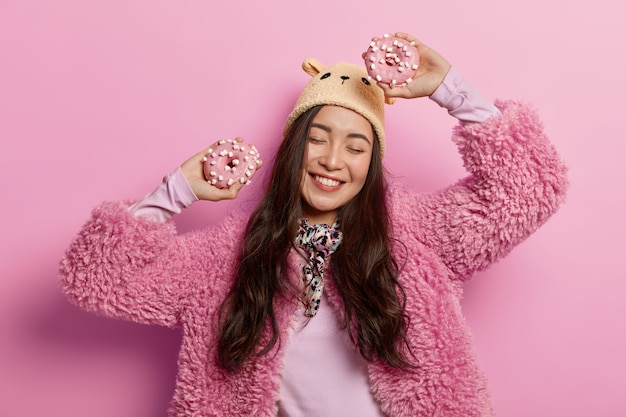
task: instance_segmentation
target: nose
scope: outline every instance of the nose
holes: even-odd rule
[[[321,165],[330,171],[335,170],[341,169],[343,166],[343,159],[341,153],[341,148],[337,144],[333,144],[333,145],[326,147],[323,153],[318,160]]]

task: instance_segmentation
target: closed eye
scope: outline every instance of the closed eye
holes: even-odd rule
[[[355,154],[360,154],[366,151],[363,150],[363,149],[351,147],[347,147],[348,151]]]

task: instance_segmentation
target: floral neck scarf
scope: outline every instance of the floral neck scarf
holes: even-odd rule
[[[296,242],[303,250],[308,258],[308,260],[303,267],[303,275],[305,286],[304,298],[305,304],[305,314],[308,316],[315,316],[319,307],[324,285],[324,267],[331,254],[336,250],[341,242],[343,235],[338,229],[340,224],[336,221],[331,227],[327,224],[318,224],[311,226],[304,217],[300,222],[298,234],[296,238]]]

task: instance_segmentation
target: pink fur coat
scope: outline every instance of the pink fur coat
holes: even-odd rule
[[[544,223],[562,202],[567,187],[566,168],[544,134],[542,126],[533,110],[516,102],[498,102],[502,114],[483,123],[459,125],[452,134],[470,176],[434,194],[418,195],[406,189],[391,186],[387,196],[392,218],[392,234],[405,245],[394,247],[394,255],[402,266],[400,281],[407,295],[407,312],[411,318],[408,336],[421,367],[416,371],[408,372],[394,369],[376,360],[368,365],[372,393],[388,416],[478,417],[493,415],[485,378],[476,361],[469,331],[460,308],[462,282],[502,257]],[[170,410],[171,416],[271,416],[276,415],[283,349],[279,346],[271,353],[253,360],[240,373],[228,374],[216,362],[216,319],[220,305],[230,287],[247,218],[241,213],[230,214],[221,224],[204,230],[178,235],[172,222],[162,223],[134,217],[125,202],[103,204],[96,208],[67,251],[60,267],[63,290],[71,301],[87,310],[138,322],[183,327],[183,338],[175,391]],[[296,303],[285,303],[276,308],[283,339],[287,337]],[[332,308],[339,314],[342,302],[333,284],[332,271],[328,271],[325,290]],[[300,281],[298,260],[293,255],[289,259],[288,278]]]

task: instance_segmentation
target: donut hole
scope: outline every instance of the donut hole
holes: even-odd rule
[[[235,156],[233,157],[224,159],[225,164],[224,165],[224,169],[227,171],[232,171],[232,170],[237,168],[237,167],[240,163],[240,159]]]
[[[389,66],[396,66],[397,64],[396,57],[395,53],[393,56],[387,56],[385,60],[385,63]]]

